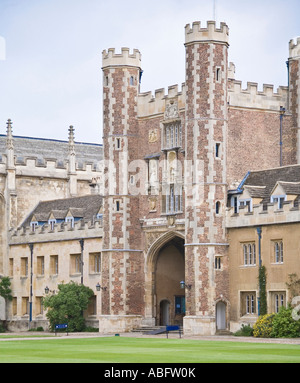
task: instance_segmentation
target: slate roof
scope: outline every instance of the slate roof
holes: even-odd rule
[[[243,187],[255,187],[259,186],[260,187],[265,186],[264,191],[261,195],[264,204],[270,202],[270,197],[273,190],[276,184],[280,181],[280,183],[284,188],[288,194],[300,195],[300,165],[292,165],[283,167],[257,171],[251,171],[245,181]],[[260,189],[256,188],[256,192]]]
[[[59,199],[48,201],[41,201],[29,215],[24,221],[21,226],[29,226],[33,216],[39,221],[43,222],[47,222],[51,213],[53,214],[56,219],[64,219],[70,211],[74,218],[79,218],[84,220],[85,222],[92,221],[99,212],[102,205],[102,196],[98,195],[86,195],[88,196],[73,197],[71,198]]]
[[[36,138],[19,136],[13,136],[14,144],[14,150],[16,158],[16,163],[24,163],[26,157],[37,158],[38,164],[43,165],[46,159],[56,159],[61,167],[68,159],[68,141],[66,141],[51,139]],[[76,161],[79,168],[83,167],[83,164],[88,163],[92,163],[94,168],[97,168],[98,163],[103,159],[103,146],[99,144],[75,142]],[[0,134],[0,162],[6,151],[6,135]]]

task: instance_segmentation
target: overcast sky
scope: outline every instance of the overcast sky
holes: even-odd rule
[[[291,39],[300,35],[300,0],[215,0],[215,14],[213,0],[15,0],[0,0],[0,134],[5,134],[7,118],[12,118],[14,135],[68,140],[68,125],[74,125],[76,141],[102,143],[102,50],[113,47],[120,53],[121,47],[138,48],[142,54],[142,64],[143,74],[141,88],[142,92],[163,88],[167,90],[170,85],[179,84],[179,91],[185,78],[184,26],[200,20],[203,27],[207,21],[216,18],[217,26],[223,20],[229,27],[229,60],[236,64],[236,79],[241,80],[244,89],[248,81],[257,82],[260,90],[264,84],[274,84],[275,91],[281,85],[287,85],[286,61],[288,57],[288,44]]]

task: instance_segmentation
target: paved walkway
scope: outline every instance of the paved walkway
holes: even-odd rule
[[[25,340],[41,340],[45,339],[49,340],[56,339],[87,338],[94,337],[111,337],[116,335],[114,334],[90,333],[69,333],[68,335],[64,333],[59,333],[56,335],[50,332],[13,332],[9,333],[0,333],[0,341]],[[181,335],[181,339],[205,341],[223,341],[240,342],[263,343],[286,344],[293,344],[300,345],[300,338],[266,338],[244,337],[238,337],[230,335],[214,336],[199,336]],[[148,335],[137,332],[132,332],[128,333],[119,333],[119,336],[123,337],[148,338],[166,338],[166,334],[152,335]],[[168,339],[179,339],[179,334],[168,333]],[[22,336],[22,338],[17,338],[14,336]]]

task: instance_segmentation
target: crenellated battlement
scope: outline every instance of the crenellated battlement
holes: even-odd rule
[[[277,90],[277,92],[274,92],[274,86],[269,84],[263,84],[263,90],[261,91],[258,90],[258,84],[253,82],[247,82],[247,88],[242,90],[242,81],[234,80],[230,80],[228,83],[228,101],[230,106],[264,109],[279,111],[281,106],[285,107],[287,105],[288,95],[288,86],[280,86]]]
[[[251,212],[248,211],[248,207],[240,207],[238,213],[234,213],[234,208],[232,207],[227,209],[226,214],[226,228],[234,228],[263,225],[280,224],[298,222],[300,222],[300,212],[299,207],[294,207],[293,201],[285,201],[283,205],[282,209],[278,209],[278,203],[268,203],[265,210],[262,204],[253,205],[253,208]]]
[[[35,232],[29,227],[19,227],[19,228],[10,230],[9,235],[9,244],[11,245],[31,243],[40,242],[48,242],[55,241],[70,240],[79,238],[83,238],[102,237],[103,233],[103,223],[102,219],[95,219],[93,222],[89,221],[90,222],[79,221],[74,223],[73,226],[69,221],[68,223],[64,222],[59,224],[55,224],[52,229],[50,224],[46,224],[36,227]]]
[[[203,42],[213,41],[222,42],[228,44],[229,40],[229,29],[225,22],[220,22],[220,28],[216,27],[216,21],[207,21],[207,27],[201,28],[201,21],[197,21],[192,23],[191,27],[189,23],[185,27],[185,45],[196,41]]]
[[[300,37],[296,37],[298,38],[292,39],[290,40],[289,45],[289,57],[292,58],[300,58]]]
[[[141,68],[141,54],[138,49],[133,49],[133,53],[130,53],[130,49],[125,47],[121,47],[121,53],[117,53],[115,52],[115,48],[109,48],[108,51],[104,50],[103,49],[102,56],[102,69],[103,69],[110,66],[131,66]]]
[[[178,90],[178,84],[173,85],[168,87],[167,94],[164,88],[161,88],[154,91],[154,94],[150,91],[138,94],[138,116],[141,117],[152,115],[164,114],[167,102],[176,100],[177,104],[178,110],[185,107],[185,83],[182,82],[181,91]]]
[[[68,178],[69,168],[69,161],[58,160],[54,158],[44,158],[42,159],[38,157],[15,157],[15,170],[17,176],[34,176],[48,178]],[[76,162],[76,172],[78,176],[90,179],[100,177],[102,176],[102,170],[103,160],[91,162]],[[0,174],[6,174],[6,155],[3,155],[2,158],[3,164],[0,168]]]

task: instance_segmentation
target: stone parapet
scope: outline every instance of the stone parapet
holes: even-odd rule
[[[284,86],[280,86],[276,92],[274,92],[274,86],[269,84],[263,84],[263,90],[261,91],[258,90],[258,84],[253,82],[247,82],[247,88],[242,90],[242,82],[237,80],[231,80],[228,84],[228,98],[229,106],[235,107],[264,109],[271,111],[279,111],[281,106],[287,107],[288,97],[288,87]]]
[[[103,69],[110,66],[110,67],[119,66],[126,66],[141,67],[141,53],[136,49],[133,50],[133,53],[130,53],[130,49],[126,47],[122,47],[121,49],[121,53],[117,54],[115,51],[115,48],[110,48],[106,51],[107,50],[103,50],[102,55],[102,69]]]
[[[278,210],[277,204],[269,203],[265,210],[262,204],[254,205],[252,212],[248,212],[248,208],[239,208],[239,213],[237,214],[234,213],[234,208],[229,208],[226,213],[226,225],[227,229],[232,228],[247,227],[252,226],[269,225],[289,223],[295,223],[300,222],[300,212],[299,208],[295,208],[292,201],[288,201],[283,203],[283,208]]]
[[[37,227],[34,231],[29,227],[14,229],[10,231],[9,236],[9,245],[15,245],[31,243],[44,242],[56,242],[66,240],[71,240],[81,238],[90,238],[97,237],[99,238],[103,236],[103,229],[102,220],[97,219],[93,222],[84,222],[80,221],[74,223],[74,227],[72,227],[71,223],[67,223],[55,224],[52,230],[50,225],[46,224]]]
[[[192,23],[191,27],[189,23],[185,27],[185,44],[196,42],[211,42],[209,41],[222,42],[228,44],[229,38],[229,29],[225,22],[220,22],[220,28],[216,28],[216,24],[215,21],[207,21],[207,27],[201,28],[201,21],[197,21]]]
[[[164,88],[158,89],[154,91],[154,97],[151,91],[138,94],[138,117],[154,117],[158,115],[162,115],[165,113],[167,102],[176,102],[176,107],[178,111],[184,110],[185,106],[185,83],[183,83],[181,91],[178,90],[178,84],[173,85],[168,87],[168,92],[166,93]]]

